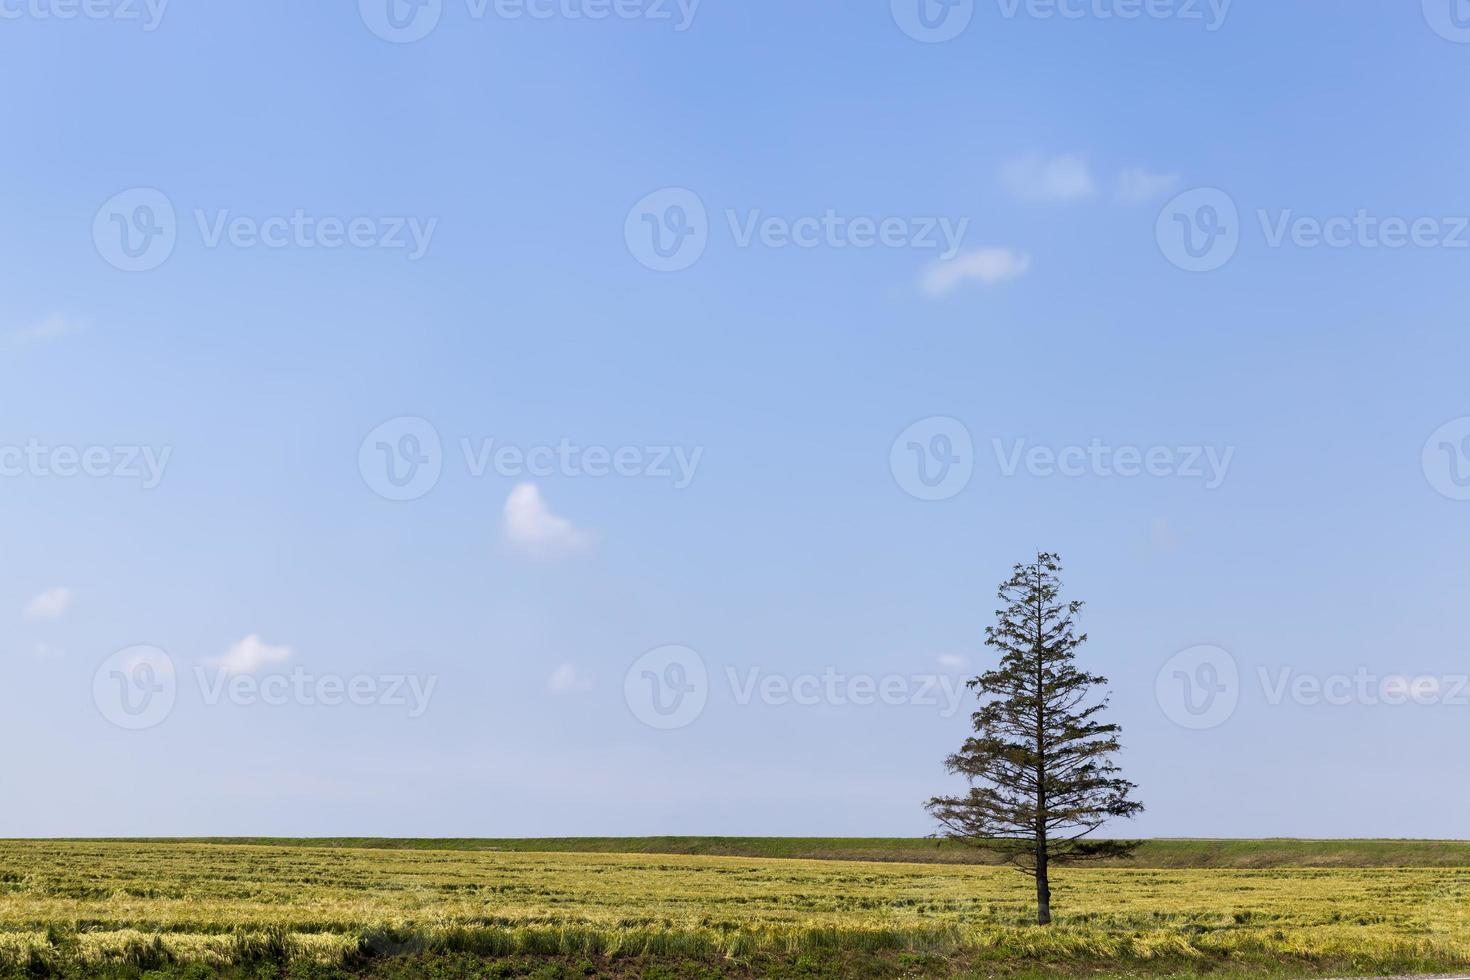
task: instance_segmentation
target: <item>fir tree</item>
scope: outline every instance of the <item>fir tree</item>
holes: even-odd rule
[[[1053,865],[1128,856],[1139,842],[1084,840],[1110,819],[1133,817],[1144,806],[1128,798],[1135,785],[1122,778],[1110,758],[1119,750],[1119,726],[1099,720],[1108,699],[1093,699],[1091,689],[1108,683],[1106,678],[1077,669],[1076,650],[1088,637],[1076,632],[1075,621],[1083,603],[1062,600],[1059,557],[1041,552],[1033,563],[1017,565],[997,593],[1006,607],[997,611],[997,624],[987,628],[987,644],[1000,652],[1000,666],[968,682],[983,704],[972,716],[974,734],[945,762],[949,773],[965,776],[971,786],[965,795],[931,798],[926,807],[941,824],[945,836],[997,853],[1036,880],[1039,925],[1051,923],[1049,870]]]

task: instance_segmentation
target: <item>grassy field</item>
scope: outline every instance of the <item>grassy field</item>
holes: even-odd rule
[[[481,846],[315,846],[268,844],[0,841],[0,972],[27,974],[209,976],[515,976],[1056,976],[1305,976],[1446,971],[1470,967],[1470,869],[1389,867],[1105,868],[1061,871],[1054,881],[1057,927],[1031,928],[1030,881],[1009,869],[950,863],[869,862],[673,854],[537,852],[486,842]]]
[[[421,839],[383,838],[338,838],[296,839],[226,838],[170,840],[166,842],[434,850],[471,850],[533,852],[676,854],[793,859],[985,864],[993,863],[983,852],[948,841],[922,838],[815,838],[689,837],[593,838]],[[1358,840],[1224,840],[1178,839],[1145,841],[1130,861],[1112,862],[1110,866],[1146,868],[1399,868],[1470,867],[1470,841]]]

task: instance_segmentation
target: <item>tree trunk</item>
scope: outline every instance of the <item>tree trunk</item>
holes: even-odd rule
[[[1050,925],[1052,921],[1050,906],[1050,893],[1047,857],[1044,846],[1038,847],[1036,874],[1037,898],[1038,909],[1037,920],[1039,925]]]
[[[1044,584],[1038,567],[1037,575],[1036,644],[1033,649],[1036,674],[1036,784],[1035,865],[1037,892],[1037,921],[1040,926],[1051,925],[1047,830],[1047,799],[1046,716],[1046,687],[1044,675],[1044,658],[1041,644],[1046,632],[1044,606],[1040,590]]]

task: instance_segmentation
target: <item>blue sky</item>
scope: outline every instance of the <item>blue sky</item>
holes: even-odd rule
[[[376,3],[210,5],[99,0],[81,17],[63,0],[0,3],[6,215],[0,231],[0,646],[0,735],[13,750],[0,778],[0,834],[927,834],[922,800],[950,787],[940,764],[967,728],[945,691],[984,665],[996,582],[1038,548],[1061,552],[1091,635],[1086,664],[1107,676],[1145,816],[1120,831],[1146,835],[1463,836],[1470,787],[1454,761],[1470,720],[1463,555],[1470,537],[1466,133],[1461,121],[1470,49],[1450,6],[1158,2],[1127,20],[1128,0],[1011,5],[1010,0],[925,8],[942,41],[905,5],[625,2],[598,20],[585,4],[397,6]],[[1345,698],[1314,698],[1310,684],[1362,676]]]

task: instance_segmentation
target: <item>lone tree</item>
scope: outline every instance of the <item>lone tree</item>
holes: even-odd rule
[[[1007,607],[997,611],[997,625],[988,627],[986,644],[1001,651],[1000,666],[968,682],[984,703],[972,716],[974,733],[945,763],[949,773],[966,776],[971,789],[963,796],[931,798],[926,807],[941,824],[946,837],[997,853],[1036,881],[1039,925],[1051,923],[1049,869],[1054,864],[1128,856],[1140,842],[1082,840],[1110,819],[1136,816],[1144,806],[1128,798],[1135,785],[1121,778],[1110,757],[1119,750],[1119,726],[1097,720],[1107,703],[1106,696],[1088,705],[1091,687],[1108,684],[1106,678],[1080,671],[1075,664],[1076,649],[1088,638],[1075,632],[1074,621],[1083,603],[1061,600],[1059,556],[1041,552],[1033,563],[1017,565],[997,594]]]

